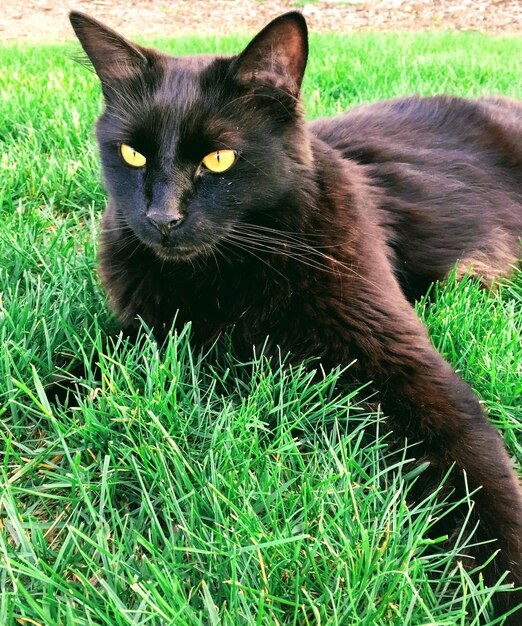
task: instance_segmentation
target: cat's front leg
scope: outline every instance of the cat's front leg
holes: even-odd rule
[[[395,432],[421,444],[415,448],[424,461],[429,461],[431,468],[419,478],[423,491],[434,489],[447,471],[453,466],[452,483],[456,498],[465,497],[467,489],[478,492],[473,497],[479,521],[477,539],[481,541],[496,541],[476,547],[470,557],[469,566],[484,562],[499,550],[493,561],[485,569],[483,574],[489,584],[494,584],[503,572],[510,570],[510,580],[517,585],[522,585],[522,490],[507,453],[497,432],[488,420],[471,388],[458,376],[432,346],[424,327],[403,295],[390,269],[384,270],[380,270],[364,281],[351,280],[348,299],[344,294],[347,342],[351,349],[347,358],[358,357],[358,367],[364,376],[374,380],[380,389],[384,411],[389,416]],[[498,610],[512,609],[522,602],[522,592],[495,595]],[[507,624],[522,624],[522,605]]]

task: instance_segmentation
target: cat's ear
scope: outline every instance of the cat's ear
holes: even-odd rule
[[[148,62],[145,49],[130,42],[108,27],[89,16],[80,12],[72,11],[69,16],[71,24],[85,52],[89,58],[95,70],[102,82],[110,82],[116,79],[126,78],[137,74],[147,66]]]
[[[299,12],[289,12],[273,20],[253,39],[235,61],[233,67],[236,78],[242,83],[257,83],[271,85],[281,89],[295,97],[299,94],[308,56],[308,37],[306,21]]]

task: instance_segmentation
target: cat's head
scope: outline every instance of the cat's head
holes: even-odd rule
[[[239,55],[230,57],[197,56],[173,57],[132,43],[90,17],[73,11],[70,17],[72,25],[102,84],[106,107],[96,125],[106,186],[110,197],[111,226],[129,230],[162,259],[189,260],[214,248],[233,234],[240,225],[283,219],[285,208],[300,190],[306,177],[312,157],[299,102],[300,89],[308,53],[307,30],[304,18],[296,11],[280,16],[263,29]]]

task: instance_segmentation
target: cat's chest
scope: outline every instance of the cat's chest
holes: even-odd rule
[[[126,323],[134,326],[140,317],[161,336],[173,323],[179,328],[189,321],[192,325],[192,336],[195,343],[204,344],[215,339],[220,332],[233,328],[232,336],[237,352],[251,356],[252,346],[267,346],[269,351],[282,350],[303,358],[311,355],[324,356],[338,343],[343,341],[336,319],[342,309],[345,290],[339,283],[338,275],[325,272],[313,273],[305,266],[282,263],[277,260],[255,264],[249,262],[221,265],[210,259],[204,264],[171,265],[153,262],[127,264],[121,271],[113,264],[111,272],[105,272],[103,278],[108,291],[112,296],[112,304]]]
[[[351,341],[349,326],[346,322],[349,312],[337,283],[328,275],[316,279],[293,283],[287,291],[267,293],[263,298],[253,298],[247,303],[243,312],[234,323],[232,337],[235,350],[246,358],[251,357],[253,345],[258,353],[262,352],[277,356],[291,354],[290,358],[297,362],[310,357],[318,357],[327,363],[331,357],[333,365],[344,361]]]
[[[331,288],[329,276],[319,278],[294,272],[289,267],[285,273],[271,270],[251,271],[242,276],[238,270],[230,276],[221,275],[217,280],[201,278],[197,281],[181,284],[173,292],[174,296],[169,303],[172,315],[176,309],[178,323],[192,322],[194,339],[202,343],[212,339],[222,330],[231,329],[235,352],[250,358],[253,345],[259,350],[264,349],[265,353],[290,352],[302,359],[311,355],[324,356],[338,339],[333,323],[336,313],[338,291]]]
[[[198,271],[188,268],[165,269],[161,272],[150,271],[143,274],[141,284],[135,287],[138,295],[136,314],[155,327],[170,325],[174,319],[177,327],[189,321],[192,325],[194,337],[201,343],[211,340],[221,331],[234,326],[240,329],[240,334],[253,344],[258,343],[258,337],[265,336],[278,326],[293,307],[295,298],[294,287],[289,277],[269,271],[256,271],[255,268],[238,266],[223,268],[209,262]]]

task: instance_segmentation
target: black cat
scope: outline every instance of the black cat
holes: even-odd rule
[[[506,274],[519,259],[522,230],[522,104],[505,99],[408,98],[359,107],[335,119],[304,123],[299,96],[308,51],[305,19],[293,11],[274,20],[238,56],[177,58],[135,45],[88,16],[72,12],[72,24],[101,81],[106,107],[96,126],[109,201],[103,220],[100,272],[112,306],[126,327],[134,326],[139,315],[161,336],[173,323],[192,321],[194,342],[205,344],[230,327],[237,352],[251,354],[252,346],[267,344],[266,351],[289,353],[291,359],[318,357],[326,367],[357,362],[351,371],[360,379],[371,378],[380,389],[382,404],[397,434],[422,440],[420,460],[431,463],[422,487],[432,488],[454,463],[453,487],[458,497],[464,493],[463,471],[475,497],[479,540],[496,539],[471,554],[480,562],[499,552],[484,572],[490,584],[506,569],[517,586],[522,583],[522,491],[501,440],[486,418],[475,395],[433,348],[410,303],[433,281],[444,278],[460,259],[460,271],[470,267],[486,280]],[[518,606],[522,594],[497,594],[498,611]],[[520,608],[508,623],[522,624]]]

